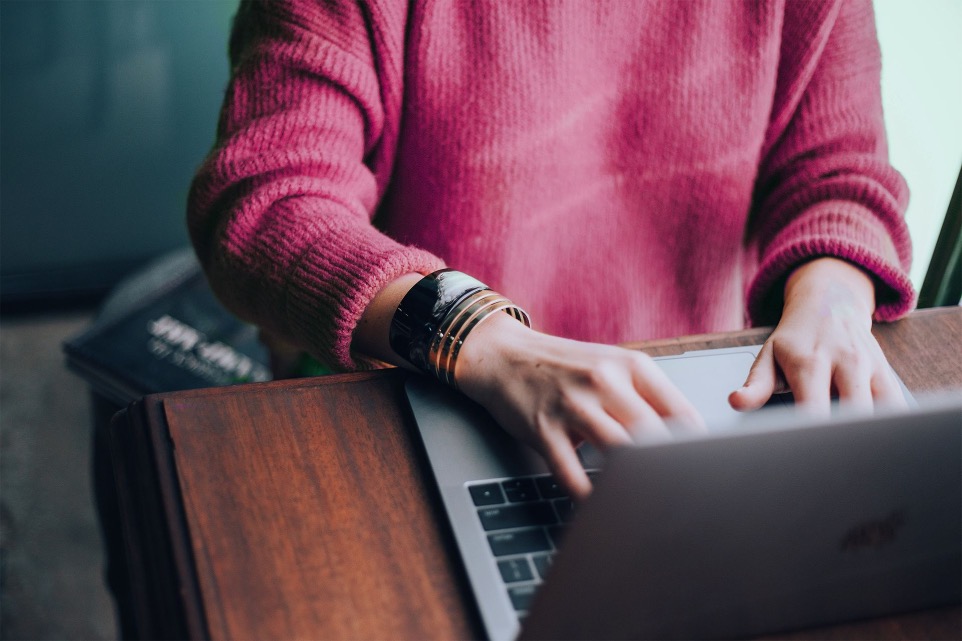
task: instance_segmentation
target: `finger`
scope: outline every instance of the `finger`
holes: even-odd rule
[[[586,498],[590,493],[592,488],[590,480],[582,465],[575,448],[565,433],[560,430],[552,430],[547,433],[539,448],[552,473],[561,486],[574,498],[580,500]]]
[[[904,408],[908,406],[903,390],[890,366],[886,361],[874,375],[871,380],[871,393],[877,404],[897,408]]]
[[[602,409],[613,419],[636,441],[670,437],[669,431],[662,417],[639,394],[628,378],[622,377],[612,382],[608,392],[602,400]]]
[[[647,445],[667,442],[673,440],[673,433],[665,423],[659,418],[657,423],[637,423],[629,427],[629,430],[633,435],[635,443]],[[688,424],[686,423],[679,429],[679,433],[684,432]]]
[[[830,415],[831,393],[831,368],[829,360],[815,356],[804,358],[797,358],[783,366],[783,372],[795,399],[796,406],[819,416],[826,416]]]
[[[671,381],[668,377],[652,360],[646,358],[642,360],[636,360],[632,369],[632,382],[636,391],[658,416],[668,419],[675,419],[701,430],[705,425],[704,419],[691,403]]]
[[[623,417],[618,419],[619,424],[623,425],[627,433],[635,440],[644,438],[654,432],[661,432],[668,433],[668,428],[663,418],[656,413],[653,408],[639,398],[638,397],[637,407]]]
[[[631,434],[635,442],[650,442],[667,440],[671,438],[671,433],[663,418],[658,415],[650,406],[645,416],[640,417],[632,423],[626,426],[627,431]]]
[[[649,429],[665,429],[664,421],[654,408],[643,399],[627,377],[622,377],[611,387],[610,392],[602,400],[602,407],[610,416],[633,436],[638,437],[643,436],[645,431]]]
[[[776,388],[778,378],[773,346],[771,341],[767,341],[762,347],[753,363],[745,382],[743,386],[730,394],[728,399],[731,406],[738,411],[750,411],[759,409],[769,400]]]
[[[575,437],[580,436],[595,446],[601,448],[620,445],[626,445],[632,442],[631,436],[624,425],[609,414],[600,406],[594,404],[583,406],[572,412],[574,420],[570,425],[569,432],[574,432]]]
[[[838,394],[840,404],[858,411],[872,412],[873,402],[871,372],[868,368],[855,363],[844,363],[836,366],[833,374],[832,381]]]

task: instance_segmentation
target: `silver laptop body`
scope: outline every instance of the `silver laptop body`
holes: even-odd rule
[[[516,594],[541,583],[545,563],[537,564],[537,560],[553,559],[560,545],[551,535],[550,554],[522,553],[496,558],[492,554],[494,534],[484,529],[479,518],[482,511],[471,492],[480,482],[490,483],[512,478],[547,474],[547,467],[536,453],[517,442],[495,425],[483,410],[461,396],[427,380],[413,376],[407,387],[408,396],[488,635],[493,639],[510,639],[517,636],[519,629],[518,609],[528,610],[515,600]],[[677,445],[683,449],[698,442],[730,438],[742,432],[745,418],[727,407],[727,394],[743,382],[759,348],[755,346],[692,353],[658,360],[662,367],[709,421],[713,428],[711,437]],[[584,534],[584,523],[590,518],[597,527],[623,531],[622,525],[597,515],[603,508],[591,507],[592,516],[583,516],[602,494],[597,489],[591,500],[578,508],[578,518],[564,528],[565,541],[597,536],[594,531]],[[512,577],[516,582],[507,584],[502,562],[522,562],[532,578]],[[671,495],[666,489],[674,486],[669,477],[656,485],[651,483],[645,489],[654,499],[667,500]],[[621,505],[614,515],[630,512],[646,523],[644,504],[631,502]],[[603,462],[598,454],[589,448],[583,448],[583,461],[588,469],[599,468]],[[556,584],[553,577],[550,583],[563,592],[566,588],[565,576],[551,567],[551,576],[562,575]],[[599,489],[614,482],[611,468],[606,466]],[[819,487],[812,486],[811,491],[813,497],[822,496]],[[580,614],[595,618],[588,609],[577,609]],[[728,501],[737,503],[737,494],[733,491],[728,496]],[[540,621],[539,612],[533,610],[533,621]],[[764,468],[777,477],[778,469]],[[787,558],[791,557],[789,548],[782,546]],[[580,548],[578,558],[590,552]],[[558,560],[570,565],[563,555]],[[664,528],[678,527],[666,522]],[[554,609],[550,601],[544,608]]]
[[[814,425],[797,417],[771,417],[725,435],[613,450],[590,500],[581,508],[525,623],[524,638],[575,639],[698,639],[742,637],[858,619],[959,602],[962,592],[962,399],[872,418],[840,418]]]

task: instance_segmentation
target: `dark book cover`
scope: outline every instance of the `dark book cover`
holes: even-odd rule
[[[86,331],[64,343],[68,366],[88,381],[94,390],[116,402],[126,404],[145,394],[270,380],[269,354],[258,338],[257,329],[235,317],[216,299],[199,267],[191,257],[178,256],[152,269],[111,297],[98,319]]]

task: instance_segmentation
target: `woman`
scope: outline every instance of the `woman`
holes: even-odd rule
[[[539,450],[563,484],[579,498],[591,490],[573,447],[584,438],[603,447],[666,428],[666,419],[703,420],[646,356],[611,346],[620,342],[778,323],[744,386],[730,397],[736,409],[759,408],[783,378],[799,402],[825,412],[833,390],[846,403],[899,402],[900,392],[870,331],[871,322],[895,319],[911,310],[915,297],[907,276],[911,245],[902,217],[908,196],[904,181],[888,164],[879,93],[880,60],[870,0],[807,2],[437,2],[288,0],[241,3],[231,44],[233,69],[214,149],[198,173],[190,195],[189,222],[193,242],[216,292],[235,312],[337,368],[356,369],[384,362],[416,367],[451,383],[487,407],[504,427]],[[447,264],[476,278],[509,298],[498,298],[457,273],[426,277]],[[511,314],[479,312],[478,296],[491,296]]]

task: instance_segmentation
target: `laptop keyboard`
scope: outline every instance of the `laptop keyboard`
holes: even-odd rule
[[[468,490],[509,597],[516,612],[521,616],[526,613],[537,587],[543,582],[562,537],[564,526],[571,518],[574,507],[573,501],[550,474],[526,477],[483,481],[468,485]],[[589,477],[595,476],[597,471],[589,471]]]

